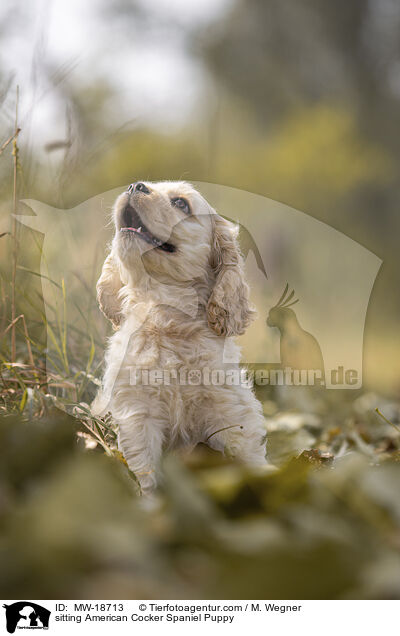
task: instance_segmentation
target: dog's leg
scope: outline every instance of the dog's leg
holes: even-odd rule
[[[164,437],[163,433],[165,422],[156,419],[148,413],[137,413],[125,419],[121,419],[117,420],[118,428],[118,445],[125,458],[130,469],[136,476],[140,483],[141,489],[143,494],[148,494],[155,489],[157,482],[157,473],[158,473]]]
[[[260,404],[250,389],[242,387],[221,387],[218,398],[213,400],[212,406],[213,414],[213,423],[208,426],[206,442],[209,446],[224,453],[225,455],[234,457],[246,464],[259,467],[267,465],[266,454],[266,427]]]

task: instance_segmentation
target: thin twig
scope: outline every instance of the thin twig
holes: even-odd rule
[[[400,427],[392,422],[387,418],[383,415],[383,413],[378,409],[380,408],[375,408],[375,412],[387,423],[392,426],[399,432],[400,432]]]
[[[0,148],[0,155],[1,155],[8,145],[16,139],[21,130],[20,128],[17,128],[13,134],[6,140]]]
[[[205,442],[207,442],[210,438],[216,434],[228,429],[237,428],[243,429],[243,426],[241,425],[232,425],[221,428],[215,431],[206,438]]]

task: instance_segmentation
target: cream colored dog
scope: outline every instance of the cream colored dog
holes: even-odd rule
[[[251,465],[265,465],[265,427],[261,407],[248,385],[238,382],[240,352],[232,337],[244,333],[254,314],[249,304],[249,290],[244,278],[243,263],[236,237],[236,227],[218,215],[192,186],[184,182],[133,183],[116,201],[114,209],[115,236],[97,284],[98,299],[101,310],[117,329],[110,339],[105,359],[106,367],[102,387],[92,407],[96,413],[111,412],[118,426],[120,447],[130,468],[139,478],[143,492],[150,492],[157,485],[162,449],[180,446],[190,449],[200,442],[206,442],[213,448],[230,454]]]

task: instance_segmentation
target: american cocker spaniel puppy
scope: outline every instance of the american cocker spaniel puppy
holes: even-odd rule
[[[115,235],[97,284],[98,301],[101,309],[116,329],[109,342],[106,354],[103,384],[93,404],[93,411],[100,414],[110,410],[118,426],[119,446],[130,468],[138,476],[143,493],[149,492],[157,485],[162,449],[182,446],[190,449],[201,442],[237,458],[248,465],[265,466],[265,425],[260,404],[248,384],[240,380],[240,351],[233,337],[243,333],[255,314],[249,303],[249,288],[244,278],[243,263],[236,236],[237,228],[216,213],[202,196],[190,184],[183,182],[137,182],[117,198],[114,208]]]

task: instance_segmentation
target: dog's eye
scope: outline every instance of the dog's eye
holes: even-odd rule
[[[189,214],[191,213],[190,207],[188,203],[184,198],[178,197],[177,198],[173,198],[171,199],[171,203],[173,206],[178,208],[184,212],[184,213]]]

